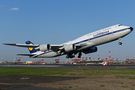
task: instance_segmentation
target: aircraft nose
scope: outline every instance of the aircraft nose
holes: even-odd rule
[[[130,28],[131,32],[133,29],[131,26]]]

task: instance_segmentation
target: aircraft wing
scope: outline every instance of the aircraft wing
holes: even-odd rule
[[[33,45],[25,44],[21,44],[7,43],[2,43],[5,45],[17,46],[20,47],[33,48],[37,50],[39,50],[40,46],[41,45]],[[49,45],[51,46],[51,50],[53,50],[55,52],[59,51],[63,51],[64,47],[64,45],[60,44],[62,45]],[[80,48],[84,46],[87,46],[87,44],[85,43],[83,44],[79,45],[81,44],[75,46],[78,48]],[[26,54],[22,54],[22,55],[27,56],[34,56],[32,55]]]
[[[3,43],[4,45],[8,45],[21,47],[32,48],[34,48],[38,50],[40,47],[40,45],[34,45],[24,44],[20,44],[8,43]],[[51,45],[51,50],[56,51],[60,50],[62,46],[63,48],[63,45]],[[26,55],[25,54],[25,56],[26,56]],[[29,56],[29,55],[28,54],[28,56]]]
[[[51,45],[51,50],[56,51],[60,51],[65,48],[64,45]],[[75,45],[77,49],[88,46],[92,46],[91,47],[95,44],[91,42],[87,43],[84,43]]]
[[[35,48],[41,45],[35,45],[23,44],[19,44],[7,43],[3,43],[4,45],[8,45],[21,47],[28,47]]]
[[[63,45],[51,45],[51,49],[54,51],[56,51],[60,50],[64,48]]]

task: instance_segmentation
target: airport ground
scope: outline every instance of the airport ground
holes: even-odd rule
[[[0,65],[0,90],[65,90],[63,89],[70,90],[135,90],[135,81],[134,83],[135,77],[135,67],[134,65],[122,66],[90,66],[62,65],[36,65],[38,66],[32,65]]]
[[[64,64],[66,65],[62,64],[55,64],[51,65],[53,64],[49,64],[47,65],[0,65],[0,67],[18,67],[16,68],[20,67],[33,68],[63,68],[78,69],[135,69],[135,64],[133,65],[129,64],[131,65],[109,65],[105,66],[99,65],[86,65],[88,66],[84,65],[79,64],[81,65],[77,64],[79,65],[68,64],[70,65]]]

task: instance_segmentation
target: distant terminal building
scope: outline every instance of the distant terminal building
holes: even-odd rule
[[[33,61],[26,61],[26,64],[33,64]]]
[[[80,61],[81,64],[101,64],[105,61],[100,60],[90,61],[92,60],[88,60],[84,61]]]

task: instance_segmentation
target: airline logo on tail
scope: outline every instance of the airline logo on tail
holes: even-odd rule
[[[28,49],[30,52],[31,53],[37,52],[37,50],[33,48],[29,47],[28,48]],[[30,41],[26,41],[26,44],[33,45],[35,45]]]
[[[28,49],[31,51],[34,49],[29,47]],[[33,45],[31,42],[29,45]]]

